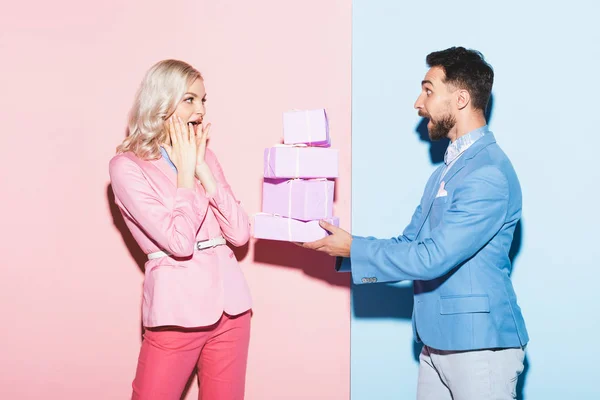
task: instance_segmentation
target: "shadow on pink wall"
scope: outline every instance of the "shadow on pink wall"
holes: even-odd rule
[[[147,258],[143,251],[140,248],[127,227],[125,223],[124,218],[115,202],[115,197],[111,185],[109,184],[106,189],[108,203],[113,220],[113,223],[120,233],[125,244],[131,256],[135,261],[142,274],[144,271],[144,266]]]
[[[263,240],[259,239],[254,243],[254,262],[283,267],[300,269],[309,276],[326,282],[335,286],[350,287],[350,278],[349,274],[339,273],[335,271],[335,259],[327,254],[317,252],[300,247],[292,243],[280,241]]]

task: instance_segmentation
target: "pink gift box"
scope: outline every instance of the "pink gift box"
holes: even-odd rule
[[[314,110],[310,110],[288,111],[283,114],[283,131],[285,144],[306,144],[310,146],[315,146],[330,147],[330,141],[327,115],[325,109],[318,109]]]
[[[327,236],[328,232],[319,226],[319,221],[310,221],[306,222],[274,215],[261,213],[254,216],[253,237],[259,239],[263,239],[294,242],[308,242],[320,239]],[[326,219],[326,221],[336,226],[339,226],[339,217],[334,217],[330,219]]]
[[[338,165],[339,151],[336,149],[317,147],[275,146],[264,150],[264,178],[338,178]]]
[[[316,220],[330,218],[333,216],[334,182],[329,180],[302,180],[298,179],[288,180],[283,180],[265,179],[263,185],[262,211],[266,213],[278,215],[304,221]]]

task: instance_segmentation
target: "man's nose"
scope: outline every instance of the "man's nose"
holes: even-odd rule
[[[422,95],[419,95],[414,104],[414,108],[418,110],[422,109],[423,107]]]

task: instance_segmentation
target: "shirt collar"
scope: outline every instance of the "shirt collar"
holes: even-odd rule
[[[167,152],[166,151],[162,146],[160,146],[160,150],[162,157],[171,167],[171,168],[177,172],[177,169],[173,163],[170,159]]]
[[[465,151],[478,140],[482,137],[489,132],[488,126],[484,124],[484,126],[474,130],[462,136],[449,145],[444,156],[444,161],[446,165],[450,164],[454,161]]]

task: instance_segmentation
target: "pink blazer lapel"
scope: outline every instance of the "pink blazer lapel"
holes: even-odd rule
[[[172,168],[166,160],[161,158],[157,160],[153,160],[147,161],[154,166],[164,174],[175,187],[177,187],[177,175],[176,171]],[[195,185],[196,191],[203,195],[206,193],[203,187],[197,179],[195,179]]]
[[[177,174],[175,170],[169,165],[167,161],[162,158],[148,161],[148,162],[159,170],[176,186],[177,186]]]

